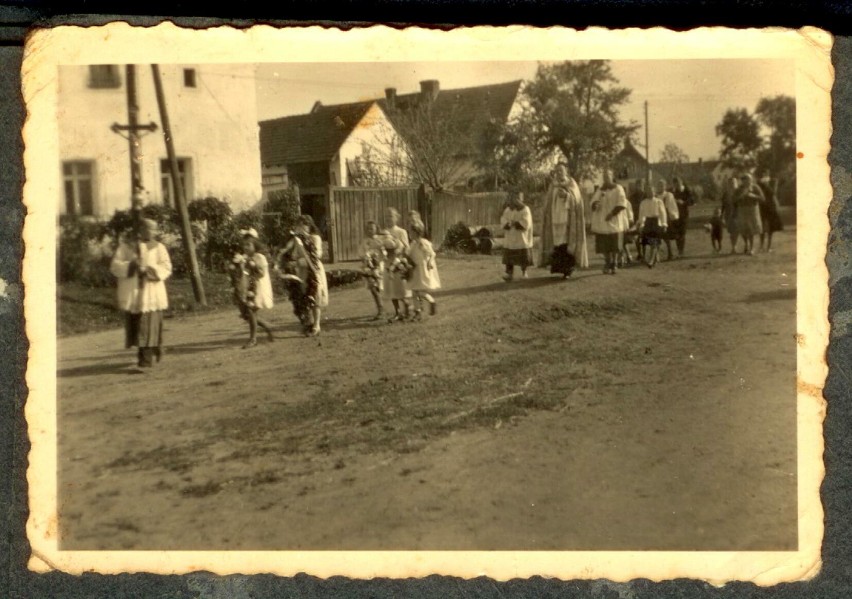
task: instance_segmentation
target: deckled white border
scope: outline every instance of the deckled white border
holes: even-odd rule
[[[25,411],[32,445],[28,475],[31,511],[27,529],[33,553],[29,565],[34,571],[183,573],[202,569],[219,574],[340,575],[357,578],[389,577],[402,578],[439,574],[466,577],[487,576],[500,580],[539,575],[568,579],[700,578],[717,585],[732,580],[749,580],[761,585],[809,578],[818,573],[823,527],[819,488],[823,477],[822,390],[827,372],[824,354],[828,341],[828,275],[824,259],[829,226],[827,211],[831,196],[827,159],[830,133],[831,36],[819,30],[733,30],[710,28],[678,33],[662,29],[611,31],[599,28],[578,32],[562,28],[480,27],[445,31],[409,28],[402,31],[382,26],[345,31],[319,28],[181,29],[170,23],[142,29],[118,22],[98,28],[60,27],[34,32],[26,44],[22,83],[29,116],[24,127],[26,182],[23,193],[28,212],[24,232],[26,255],[24,263],[25,308],[30,346],[27,382],[30,392]],[[56,371],[55,238],[56,198],[60,192],[56,105],[58,64],[102,64],[106,49],[111,63],[208,63],[384,61],[525,60],[561,60],[591,58],[789,58],[796,63],[797,127],[799,205],[797,217],[798,321],[798,420],[799,550],[792,552],[296,552],[59,551],[57,541]]]

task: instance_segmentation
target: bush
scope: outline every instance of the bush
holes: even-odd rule
[[[222,271],[231,255],[239,247],[234,245],[238,240],[238,231],[233,222],[233,213],[228,203],[213,197],[192,200],[188,205],[189,216],[194,225],[198,225],[199,232],[193,234],[197,241],[197,248],[199,259],[208,270]]]
[[[354,270],[335,269],[337,270],[326,271],[326,275],[328,286],[329,288],[352,284],[361,279],[361,272]]]
[[[456,251],[466,253],[474,253],[477,249],[477,243],[472,237],[469,227],[463,223],[460,222],[448,228],[441,246],[443,250]]]
[[[109,268],[114,247],[107,228],[103,223],[87,220],[72,216],[63,216],[60,220],[59,244],[57,256],[57,275],[60,282],[76,281],[89,287],[107,287],[114,283]]]

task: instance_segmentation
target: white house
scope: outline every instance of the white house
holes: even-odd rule
[[[228,201],[235,212],[253,205],[261,199],[262,193],[254,66],[250,65],[161,65],[160,69],[175,149],[187,200],[211,196]],[[131,186],[129,146],[127,139],[110,129],[113,124],[127,125],[128,105],[124,65],[92,65],[88,66],[61,66],[59,70],[58,118],[63,197],[58,198],[60,213],[108,218],[115,210],[130,208]],[[173,203],[171,179],[151,69],[148,65],[137,65],[136,71],[139,124],[156,123],[157,131],[142,133],[140,141],[142,183],[146,202]]]
[[[325,219],[325,200],[329,186],[350,186],[366,166],[365,161],[370,155],[377,159],[372,167],[387,171],[397,159],[389,154],[402,154],[400,139],[379,102],[366,101],[354,103],[324,106],[317,101],[310,113],[267,120],[260,123],[260,157],[262,165],[264,195],[298,184],[302,205],[302,212],[310,215],[319,223]]]

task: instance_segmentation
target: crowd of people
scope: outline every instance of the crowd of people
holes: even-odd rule
[[[542,219],[540,267],[550,267],[550,272],[568,279],[576,268],[587,268],[589,264],[586,236],[588,229],[594,236],[595,252],[603,257],[603,274],[615,275],[617,269],[639,262],[652,269],[660,260],[660,249],[665,246],[667,261],[684,257],[691,208],[697,202],[694,193],[679,176],[673,177],[670,185],[658,178],[652,187],[644,178],[637,180],[629,195],[621,184],[615,182],[612,169],[602,169],[602,185],[596,187],[589,202],[589,222],[587,227],[585,202],[577,182],[569,176],[567,165],[561,163],[554,169],[544,200]],[[722,252],[723,230],[729,233],[732,254],[737,252],[739,239],[743,239],[743,254],[753,256],[755,237],[759,238],[759,251],[772,252],[772,234],[783,229],[775,194],[766,176],[757,183],[751,173],[732,177],[725,184],[719,204],[706,226],[714,253]],[[515,266],[520,267],[522,277],[527,277],[527,269],[531,266],[534,235],[531,209],[525,205],[521,194],[510,194],[500,224],[505,229],[504,248],[505,281],[513,280]]]
[[[674,176],[671,186],[658,179],[653,187],[639,179],[629,194],[614,180],[612,171],[604,168],[602,184],[592,193],[588,211],[579,187],[564,164],[559,164],[552,174],[543,204],[540,266],[567,279],[578,269],[588,268],[587,230],[594,235],[595,252],[603,256],[603,273],[611,275],[634,262],[652,268],[660,261],[659,250],[665,246],[667,261],[684,256],[690,209],[696,202],[693,193],[683,180]],[[234,302],[250,333],[244,348],[256,347],[259,328],[271,343],[274,339],[273,329],[261,314],[274,306],[272,277],[280,278],[305,336],[320,335],[322,312],[329,304],[328,284],[322,260],[323,242],[311,216],[301,215],[284,246],[271,260],[255,229],[241,230],[242,246],[228,264]],[[391,323],[422,320],[426,311],[435,316],[438,304],[431,292],[441,287],[435,253],[423,219],[416,211],[410,211],[402,228],[400,212],[389,206],[381,223],[368,221],[360,248],[362,277],[376,310],[372,320]],[[112,259],[111,272],[117,279],[118,306],[125,314],[125,347],[137,347],[138,368],[149,368],[162,357],[164,311],[169,309],[165,281],[173,274],[168,249],[158,240],[158,226],[154,220],[138,218],[133,231],[123,238]],[[777,202],[767,180],[757,181],[748,173],[726,180],[719,204],[707,225],[714,253],[722,252],[723,232],[728,231],[731,253],[737,253],[740,237],[744,254],[753,256],[755,239],[759,237],[759,251],[772,252],[772,234],[782,229]],[[533,214],[520,192],[510,193],[502,215],[504,280],[514,280],[516,267],[524,279],[535,262]],[[388,301],[394,312],[385,311]]]

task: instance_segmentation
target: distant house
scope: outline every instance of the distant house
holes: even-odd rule
[[[398,94],[395,88],[386,88],[382,105],[402,136],[417,134],[411,127],[403,124],[412,111],[427,108],[432,122],[450,135],[456,145],[453,163],[449,179],[444,185],[449,188],[467,188],[484,174],[476,163],[481,140],[490,126],[508,123],[520,113],[519,97],[522,85],[520,80],[502,83],[446,90],[441,90],[439,80],[427,80],[420,83],[420,92]]]
[[[519,109],[517,102],[521,81],[451,90],[441,90],[438,80],[421,81],[421,91],[399,95],[394,87],[386,89],[384,98],[359,102],[326,106],[318,101],[309,113],[262,121],[260,125],[260,149],[265,194],[297,184],[299,188],[304,211],[322,221],[325,210],[324,200],[328,186],[349,186],[361,183],[377,170],[383,170],[384,179],[403,181],[406,177],[406,136],[411,131],[400,123],[413,110],[428,107],[432,119],[444,129],[459,132],[459,146],[454,157],[457,165],[452,171],[457,175],[447,186],[465,187],[479,174],[474,153],[479,138],[490,123],[508,121]]]
[[[325,106],[317,102],[310,113],[260,121],[260,158],[262,166],[264,195],[295,185],[299,188],[303,213],[310,214],[320,224],[325,218],[325,198],[328,186],[351,186],[363,166],[363,157],[373,151],[394,152],[393,146],[399,139],[378,100]]]
[[[696,162],[676,163],[656,163],[651,166],[653,180],[663,179],[670,185],[674,177],[678,177],[696,193],[696,199],[716,199],[725,178],[730,175],[731,170],[723,166],[721,160],[705,160],[700,159]]]
[[[617,181],[622,184],[640,179],[646,178],[648,171],[648,162],[645,157],[633,144],[629,138],[625,140],[623,149],[616,155],[613,161],[613,166],[614,176]]]
[[[261,180],[253,65],[161,65],[161,72],[181,180],[187,199],[210,196],[227,200],[236,211],[252,205],[261,199]],[[127,124],[128,116],[125,69],[117,64],[59,67],[58,118],[61,188],[59,199],[60,213],[107,218],[116,210],[130,208],[131,188],[128,140],[110,129],[113,124]],[[150,68],[137,67],[136,72],[140,124],[154,122],[158,127],[155,133],[144,133],[140,139],[142,181],[146,201],[169,204],[174,202],[171,178]]]

